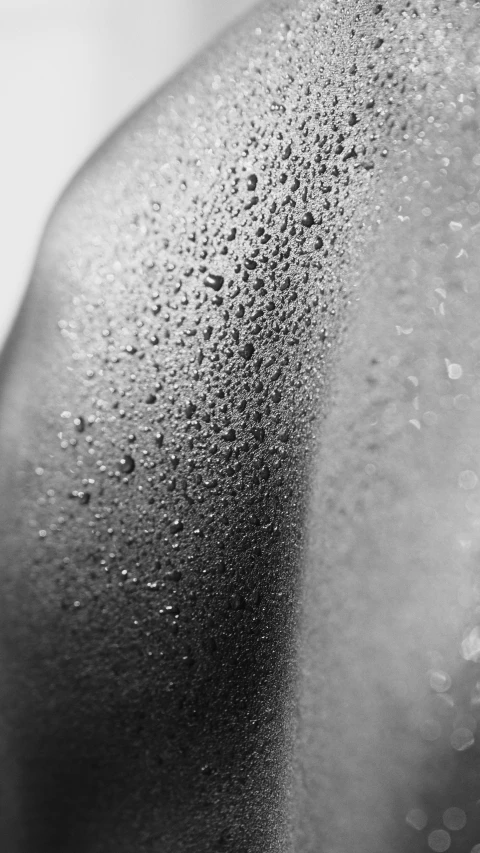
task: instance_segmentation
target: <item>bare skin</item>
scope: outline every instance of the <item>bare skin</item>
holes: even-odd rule
[[[2,569],[3,849],[8,853],[129,851],[294,851],[298,853],[399,853],[424,850],[470,851],[479,841],[476,652],[479,441],[479,225],[480,144],[478,130],[479,11],[475,3],[344,3],[268,2],[129,120],[80,173],[57,206],[44,238],[30,292],[3,358],[1,385]]]

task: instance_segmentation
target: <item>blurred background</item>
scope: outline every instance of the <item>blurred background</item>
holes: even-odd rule
[[[1,107],[0,162],[0,226],[2,235],[0,261],[0,347],[4,342],[27,284],[45,221],[60,192],[73,173],[100,142],[128,113],[225,27],[255,4],[256,0],[0,0],[0,103]]]

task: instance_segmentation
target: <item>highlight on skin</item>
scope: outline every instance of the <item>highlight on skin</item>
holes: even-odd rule
[[[263,4],[133,115],[78,174],[51,215],[28,296],[3,358],[1,379],[2,669],[2,850],[88,853],[203,850],[260,853],[398,853],[430,850],[478,853],[480,820],[477,727],[480,690],[480,632],[477,571],[478,539],[480,150],[477,95],[480,70],[479,3],[279,0]]]

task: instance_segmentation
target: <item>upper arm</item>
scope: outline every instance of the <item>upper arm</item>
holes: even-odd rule
[[[390,791],[399,788],[383,757],[396,754],[392,718],[410,735],[408,709],[423,695],[424,662],[436,637],[455,654],[461,610],[448,606],[452,589],[468,572],[459,559],[448,573],[460,521],[469,528],[459,488],[457,462],[450,456],[457,430],[475,436],[475,395],[453,390],[474,372],[470,330],[474,327],[476,291],[464,283],[475,278],[474,210],[459,185],[473,180],[474,133],[462,124],[461,86],[468,81],[459,44],[467,29],[460,8],[437,24],[434,11],[332,3],[322,10],[310,3],[272,3],[166,88],[125,125],[78,177],[58,207],[47,232],[2,388],[2,578],[9,606],[2,624],[5,702],[14,779],[10,850],[121,850],[283,849],[291,820],[288,803],[298,595],[305,587],[306,665],[300,682],[308,712],[299,752],[307,787],[298,811],[313,848],[340,831],[346,802],[355,814],[346,837],[373,815],[365,839],[383,838]],[[321,569],[305,574],[304,532],[312,486],[314,434],[322,436],[312,524],[323,532]],[[429,116],[449,56],[459,63],[447,96],[457,104],[442,135]],[[442,285],[444,241],[455,275]],[[465,371],[458,380],[445,375],[445,357]],[[414,778],[420,763],[414,755],[399,780]],[[460,164],[461,177],[445,169],[442,158]],[[454,401],[460,393],[472,399],[469,413]],[[358,799],[356,782],[367,776],[371,784]],[[383,803],[380,824],[373,812],[377,793]],[[350,342],[339,348],[341,333],[351,324]],[[422,420],[423,401],[439,417]],[[379,725],[385,734],[380,752],[374,743]],[[467,256],[456,253],[465,234]],[[348,305],[359,294],[353,319]]]

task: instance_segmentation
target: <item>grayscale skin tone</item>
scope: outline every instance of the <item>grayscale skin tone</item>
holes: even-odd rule
[[[227,851],[234,853],[410,853],[447,850],[469,853],[480,840],[479,756],[476,730],[480,705],[479,555],[480,541],[480,141],[477,93],[480,74],[480,11],[478,2],[280,0],[264,4],[129,119],[78,174],[59,202],[46,230],[28,295],[2,358],[0,404],[2,579],[1,650],[1,850],[7,853],[117,853]]]

